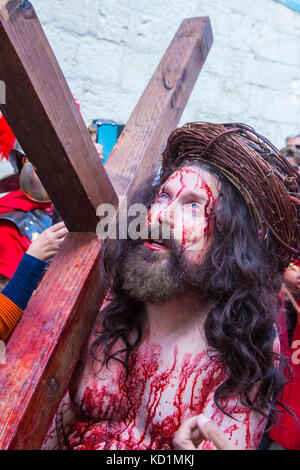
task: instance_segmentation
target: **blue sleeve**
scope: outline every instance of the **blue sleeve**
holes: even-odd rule
[[[25,252],[20,262],[15,273],[1,293],[7,297],[24,311],[32,294],[38,285],[45,268],[46,263],[26,253]]]

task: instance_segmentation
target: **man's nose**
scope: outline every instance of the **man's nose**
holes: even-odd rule
[[[158,220],[161,225],[168,224],[173,231],[175,223],[175,218],[176,204],[174,203],[169,203],[168,205],[159,211],[157,216]]]

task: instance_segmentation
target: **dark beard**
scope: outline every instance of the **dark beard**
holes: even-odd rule
[[[171,239],[169,242],[169,248],[167,252],[162,252],[152,251],[143,244],[134,245],[128,250],[120,271],[122,279],[122,288],[129,296],[139,302],[156,304],[167,302],[172,298],[189,292],[193,292],[203,299],[205,279],[200,275],[207,270],[203,269],[206,261],[196,267],[191,265],[186,258],[179,245],[175,240]]]

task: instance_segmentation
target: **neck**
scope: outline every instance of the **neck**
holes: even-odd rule
[[[208,303],[202,301],[191,294],[185,294],[185,295],[174,297],[169,302],[158,304],[145,304],[146,320],[146,333],[152,340],[162,338],[168,338],[171,340],[179,338],[185,335],[189,332],[194,331],[199,332],[199,328],[203,325],[205,318],[211,307]]]

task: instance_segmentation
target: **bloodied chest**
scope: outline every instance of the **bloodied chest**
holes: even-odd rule
[[[68,428],[66,435],[68,448],[79,449],[172,449],[173,436],[183,420],[192,415],[201,413],[207,401],[211,396],[212,389],[220,380],[221,370],[212,363],[209,359],[206,351],[196,354],[184,353],[176,344],[167,358],[162,350],[161,346],[147,341],[130,359],[129,375],[127,377],[124,366],[113,360],[109,367],[101,370],[98,374],[87,381],[79,394],[81,418]]]

